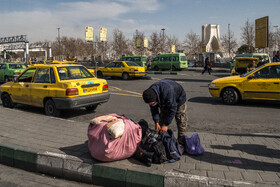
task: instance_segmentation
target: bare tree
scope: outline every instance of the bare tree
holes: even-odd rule
[[[166,45],[168,49],[166,50],[171,52],[171,49],[172,45],[175,45],[175,50],[181,49],[181,43],[180,43],[178,38],[174,35],[171,37],[172,36],[168,37],[167,36],[167,40]]]
[[[136,29],[136,30],[133,36],[132,43],[131,42],[132,46],[131,45],[132,49],[132,52],[135,53],[135,51],[138,55],[142,55],[142,54],[144,50],[144,37],[145,37],[143,32],[141,32]]]
[[[245,23],[244,27],[241,28],[242,31],[241,36],[243,43],[249,46],[249,51],[252,52],[253,52],[253,50],[255,35],[254,24],[249,22],[249,21],[248,19]]]
[[[228,52],[229,57],[231,57],[231,53],[235,51],[236,51],[236,50],[238,46],[237,41],[234,37],[234,32],[231,31],[229,27],[228,29],[228,33],[223,35],[221,39],[222,43],[222,44],[227,52]]]
[[[161,43],[162,45],[161,39],[158,33],[154,32],[150,35],[149,48],[150,52],[151,51],[154,56],[158,54],[161,50],[162,52]]]
[[[113,32],[113,37],[112,48],[114,52],[114,56],[115,60],[117,58],[119,59],[120,57],[128,52],[128,41],[125,37],[122,31],[118,30],[119,29],[114,29]]]
[[[188,58],[193,58],[193,56],[199,53],[201,46],[201,41],[200,36],[195,33],[191,31],[192,32],[188,33],[185,37],[185,41],[184,39],[183,45],[185,49],[186,54]]]

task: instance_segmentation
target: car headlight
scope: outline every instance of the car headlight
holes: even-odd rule
[[[209,86],[210,87],[215,87],[216,85],[216,84],[211,82]]]

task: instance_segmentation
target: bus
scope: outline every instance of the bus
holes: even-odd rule
[[[137,63],[139,66],[146,67],[147,60],[147,56],[143,55],[138,55],[140,56],[124,56],[119,60],[124,61],[131,61]]]
[[[152,62],[151,69],[156,70],[154,71],[163,70],[168,70],[168,69],[173,71],[177,70],[181,70],[187,68],[188,68],[188,62],[186,57],[184,53],[170,53],[166,54],[160,54],[155,57]]]

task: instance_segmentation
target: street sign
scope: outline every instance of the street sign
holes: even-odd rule
[[[147,48],[148,48],[148,39],[146,38],[144,38],[144,47]]]
[[[269,44],[268,37],[268,28],[269,24],[268,19],[270,17],[266,16],[255,20],[255,48],[264,48],[268,47],[268,42]]]
[[[101,27],[100,30],[100,41],[107,41],[107,28],[105,28]]]
[[[87,27],[89,26],[85,27],[85,40],[88,41],[93,41],[93,29],[94,31],[93,27]]]
[[[175,53],[175,45],[172,45],[171,49],[171,53]]]
[[[139,48],[141,47],[141,39],[142,38],[138,37],[136,39],[136,47]]]

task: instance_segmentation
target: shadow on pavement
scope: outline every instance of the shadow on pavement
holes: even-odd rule
[[[222,100],[218,98],[210,97],[195,97],[188,99],[188,102],[202,103],[216,105],[224,105],[222,102]]]
[[[280,138],[280,136],[274,135],[259,134],[240,134],[226,133],[216,133],[214,134],[221,135],[236,136],[243,136],[252,137],[256,137],[271,138]]]
[[[228,150],[237,150],[248,153],[249,154],[261,156],[272,158],[276,158],[279,159],[280,157],[280,150],[271,149],[264,145],[252,144],[233,144],[232,146],[216,145],[211,145],[211,148],[217,149]]]
[[[280,172],[280,164],[263,162],[264,161],[258,161],[250,159],[237,157],[232,156],[228,156],[217,154],[218,153],[205,152],[203,155],[199,156],[189,156],[192,158],[201,161],[209,163],[216,165],[226,166],[231,167],[235,167],[240,169],[253,170],[267,171],[276,172]]]

